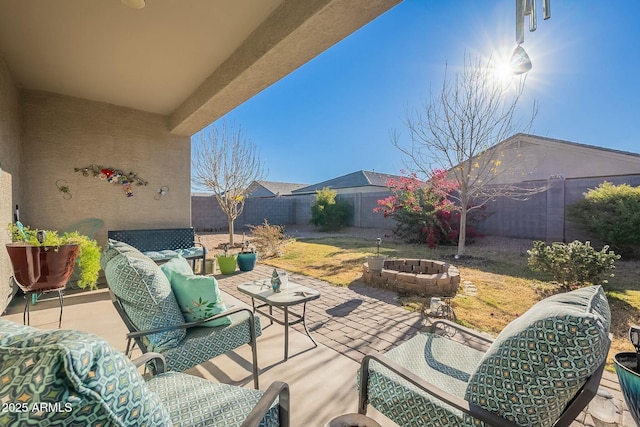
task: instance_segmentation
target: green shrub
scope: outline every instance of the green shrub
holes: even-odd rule
[[[336,198],[337,192],[328,188],[324,188],[316,191],[316,200],[311,209],[311,223],[323,230],[337,230],[343,227],[347,226],[350,217],[351,207],[347,202]]]
[[[640,244],[640,187],[633,187],[627,184],[615,185],[604,181],[601,185],[584,193],[585,198],[574,203],[567,207],[568,218],[575,222],[578,226],[588,232],[593,233],[594,237],[613,248],[617,252],[626,256],[633,256]]]
[[[264,258],[273,256],[278,257],[283,253],[281,249],[287,238],[284,232],[284,226],[280,225],[272,225],[265,219],[262,225],[256,226],[250,225],[251,233],[251,243],[253,243],[260,254],[260,256]]]
[[[608,283],[605,277],[613,277],[612,271],[615,267],[615,261],[621,257],[610,250],[606,245],[600,252],[593,248],[588,241],[584,243],[577,241],[568,244],[560,243],[553,243],[550,247],[541,241],[535,241],[532,249],[528,251],[528,265],[532,270],[541,272],[550,273],[555,281],[561,284],[566,288],[571,288],[583,286],[589,283],[594,284]]]

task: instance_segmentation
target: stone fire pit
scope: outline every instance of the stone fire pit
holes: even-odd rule
[[[363,263],[363,281],[373,286],[392,290],[398,292],[407,292],[427,297],[438,296],[454,296],[460,286],[460,276],[457,268],[445,262],[420,259],[397,259],[384,261],[383,271],[373,271],[369,269],[368,263]]]

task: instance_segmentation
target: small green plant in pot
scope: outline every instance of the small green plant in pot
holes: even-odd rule
[[[223,250],[225,255],[218,255],[217,258],[218,263],[221,273],[226,275],[233,274],[236,268],[236,256],[228,254],[229,244],[224,244]]]
[[[23,252],[32,247],[42,248],[43,251],[52,253],[61,252],[62,247],[77,245],[78,249],[77,259],[77,263],[80,270],[80,276],[76,286],[83,288],[95,289],[97,282],[100,269],[100,264],[101,250],[96,241],[88,237],[77,232],[72,232],[60,234],[54,230],[33,230],[19,223],[9,225],[9,231],[11,235],[12,243],[7,245],[7,250],[12,258],[15,259],[17,251]],[[34,272],[34,274],[40,274],[40,272]],[[14,256],[10,253],[14,251]],[[73,271],[72,265],[71,272]]]
[[[237,262],[239,270],[244,272],[253,270],[257,262],[258,254],[253,246],[248,243],[250,242],[243,242],[241,251],[237,257]]]

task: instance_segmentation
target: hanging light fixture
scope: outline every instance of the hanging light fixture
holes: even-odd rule
[[[529,31],[532,32],[537,29],[536,6],[536,0],[516,0],[516,41],[517,45],[512,54],[510,65],[511,69],[514,74],[522,74],[528,72],[532,67],[532,63],[530,58],[524,49],[521,45],[524,41],[524,29],[525,17],[529,16]],[[551,17],[550,0],[542,0],[543,4],[543,17],[545,21]]]
[[[123,4],[131,8],[138,9],[144,8],[145,6],[145,0],[121,0]]]

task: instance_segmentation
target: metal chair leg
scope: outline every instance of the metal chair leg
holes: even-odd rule
[[[64,289],[60,289],[62,290],[58,290],[60,307],[59,324],[58,328],[60,329],[61,327],[61,323],[63,311],[63,295]]]
[[[23,313],[23,324],[25,325],[29,325],[30,323],[30,318],[29,314],[30,308],[30,304],[32,295],[31,293],[27,293],[26,295],[25,293],[25,307]]]

